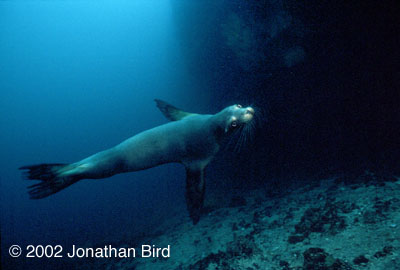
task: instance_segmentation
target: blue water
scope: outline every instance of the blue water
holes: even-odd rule
[[[99,151],[106,149],[141,131],[167,122],[155,105],[153,98],[161,98],[181,106],[194,107],[199,103],[205,104],[208,97],[196,87],[196,82],[187,75],[173,25],[170,2],[141,0],[114,3],[110,1],[60,2],[0,2],[0,114],[1,210],[2,250],[6,251],[11,244],[25,245],[29,244],[76,243],[95,242],[111,239],[116,235],[121,239],[121,234],[145,230],[174,210],[184,209],[184,170],[177,165],[167,165],[151,170],[118,176],[104,180],[83,181],[49,198],[34,201],[27,199],[26,186],[30,183],[22,180],[18,166],[47,162],[74,162]]]

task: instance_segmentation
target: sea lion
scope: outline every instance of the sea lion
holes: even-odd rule
[[[150,168],[162,164],[174,162],[183,164],[186,169],[186,200],[188,212],[194,224],[200,220],[200,211],[203,205],[205,188],[204,171],[206,167],[218,151],[223,140],[252,120],[254,115],[254,109],[250,107],[244,108],[240,105],[232,105],[213,115],[209,114],[198,114],[185,112],[163,101],[155,99],[157,106],[161,111],[171,122],[142,132],[126,140],[112,148],[99,152],[80,161],[69,164],[41,164],[21,167],[20,169],[25,171],[27,179],[42,181],[28,187],[31,200],[44,198],[65,188],[82,179],[95,179],[106,178],[121,173],[137,171]]]

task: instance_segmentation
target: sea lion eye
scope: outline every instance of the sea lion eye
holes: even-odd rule
[[[238,108],[242,108],[242,105],[238,104],[237,105]]]
[[[236,127],[237,126],[237,122],[236,121],[232,121],[231,124],[232,127]]]

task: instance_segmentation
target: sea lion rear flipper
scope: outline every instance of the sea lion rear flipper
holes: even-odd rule
[[[58,172],[58,171],[70,165],[66,164],[55,164],[44,164],[25,166],[18,168],[21,170],[25,170],[26,179],[31,180],[40,180],[41,182],[32,185],[28,187],[29,191],[30,199],[41,199],[49,196],[73,184],[79,180],[79,178],[73,176],[69,176],[61,177]]]
[[[190,115],[194,115],[191,113],[185,112],[171,105],[164,101],[157,99],[155,99],[156,104],[157,106],[167,119],[171,120],[172,121],[177,121],[182,119]]]
[[[186,170],[186,199],[187,207],[190,217],[194,223],[192,224],[197,224],[200,218],[201,210],[203,206],[205,190],[204,169],[197,170],[191,169],[187,167]]]

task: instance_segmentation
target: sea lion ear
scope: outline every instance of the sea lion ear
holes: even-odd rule
[[[185,112],[171,105],[164,101],[157,99],[153,100],[155,101],[157,106],[167,119],[171,120],[172,121],[177,121],[182,119],[190,115],[194,115],[191,113]]]

